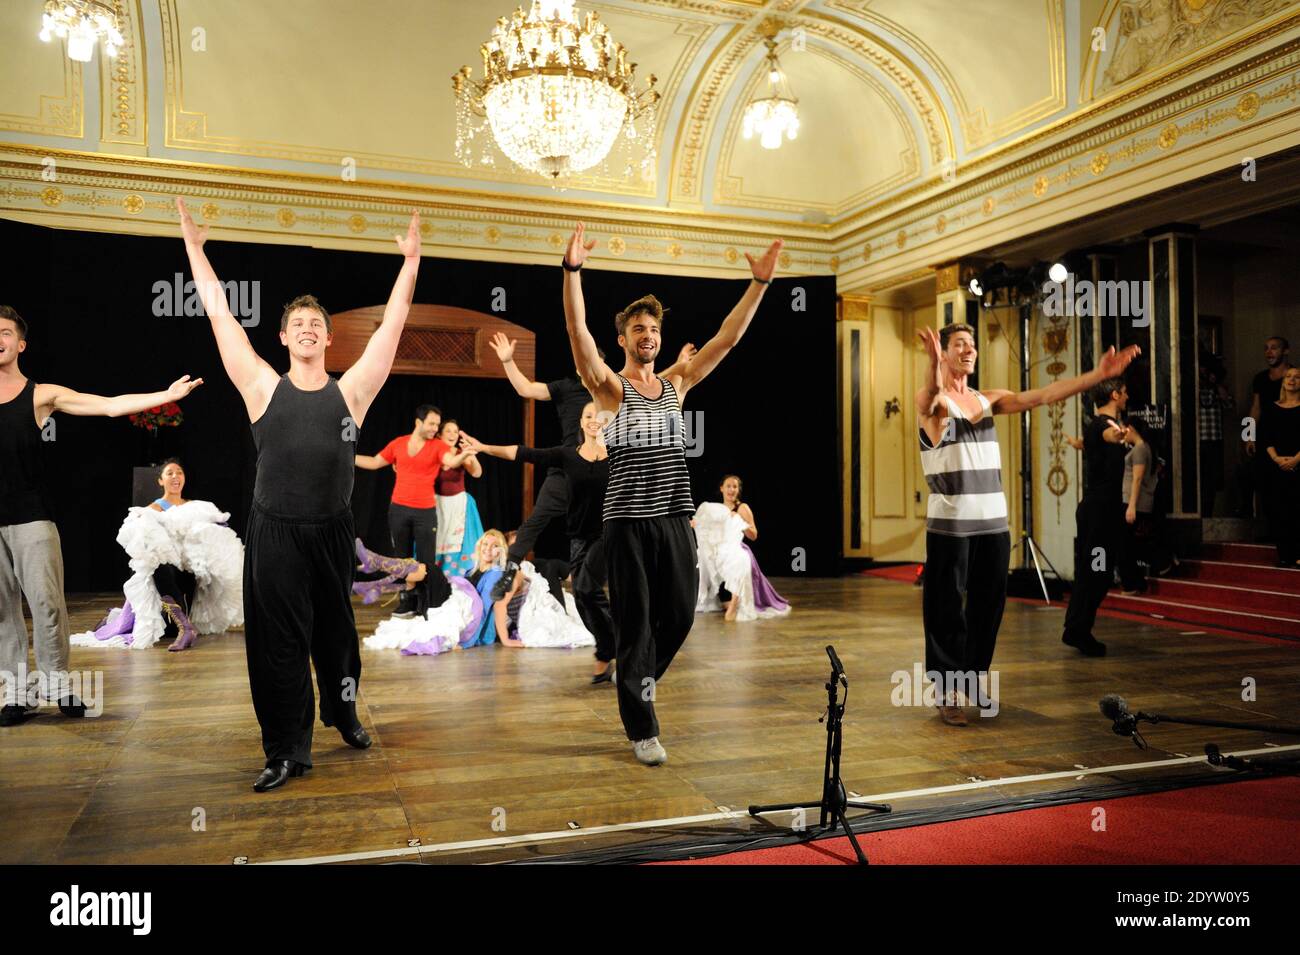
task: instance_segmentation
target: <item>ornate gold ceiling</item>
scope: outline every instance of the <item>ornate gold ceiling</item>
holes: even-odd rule
[[[101,54],[83,68],[37,38],[39,0],[6,0],[0,9],[7,56],[0,59],[0,207],[5,215],[74,227],[162,233],[172,228],[170,193],[186,195],[218,229],[243,239],[378,249],[408,206],[422,207],[433,255],[549,260],[573,217],[585,218],[607,239],[598,250],[609,267],[730,275],[773,232],[788,238],[787,271],[838,272],[849,287],[915,271],[999,224],[1013,230],[1034,204],[1056,202],[1113,172],[1174,154],[1158,130],[1187,125],[1159,97],[1194,93],[1263,50],[1282,51],[1297,35],[1297,0],[610,0],[578,5],[596,10],[662,92],[656,168],[644,179],[585,178],[562,193],[519,171],[466,169],[453,156],[454,108],[449,77],[464,63],[478,63],[478,46],[515,0],[116,0],[128,48],[107,66]],[[740,112],[763,78],[759,23],[769,16],[783,20],[779,51],[803,116],[799,139],[771,152],[740,136]],[[1289,101],[1260,89],[1259,119],[1287,115]],[[1184,142],[1227,131],[1206,119]],[[1160,123],[1145,149],[1138,131]],[[1246,95],[1238,86],[1223,86],[1223,97]]]

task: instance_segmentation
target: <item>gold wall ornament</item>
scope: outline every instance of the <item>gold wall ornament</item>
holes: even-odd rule
[[[1111,159],[1110,152],[1103,150],[1094,154],[1091,158],[1089,165],[1090,170],[1093,176],[1100,176],[1109,166]]]
[[[283,228],[292,228],[297,221],[297,217],[292,209],[285,207],[278,210],[276,214],[276,222]]]
[[[861,255],[861,257],[864,263],[870,262],[872,255],[872,246],[869,241],[868,243],[864,245]]]
[[[490,226],[485,229],[484,236],[487,242],[494,244],[499,244],[501,237],[501,230],[495,226]]]
[[[683,254],[683,248],[678,242],[669,242],[666,247],[666,251],[669,256],[674,259],[679,259]]]
[[[788,270],[792,262],[791,254],[787,251],[782,251],[778,257],[778,264],[781,269]]]
[[[1161,149],[1168,149],[1175,145],[1180,135],[1180,131],[1177,123],[1170,123],[1162,129],[1157,139],[1157,143]]]
[[[364,232],[367,227],[367,220],[362,214],[354,214],[349,217],[347,222],[349,230],[358,234]]]
[[[1035,197],[1041,198],[1048,191],[1050,184],[1049,178],[1041,175],[1035,180],[1033,190]]]
[[[940,295],[955,290],[959,287],[960,263],[955,262],[935,269],[935,294]]]
[[[610,253],[615,256],[622,256],[626,250],[627,246],[626,240],[617,235],[610,238],[607,247]]]
[[[221,213],[220,209],[215,203],[207,202],[202,205],[200,211],[204,220],[209,221],[213,221],[219,218]]]
[[[57,207],[63,201],[64,195],[62,190],[57,187],[51,186],[43,189],[40,194],[41,201],[47,206],[52,207]]]
[[[948,222],[947,217],[941,214],[936,217],[935,224],[935,230],[937,234],[942,235],[946,230]]]
[[[740,256],[737,250],[733,247],[727,247],[722,254],[725,262],[730,265],[735,265],[739,260]]]
[[[1260,97],[1255,92],[1249,92],[1241,97],[1238,101],[1235,110],[1238,119],[1244,122],[1254,118],[1258,114],[1260,107]]]
[[[982,211],[985,216],[990,216],[995,211],[997,204],[996,198],[992,196],[988,196],[983,200],[982,207]]]
[[[833,255],[828,261],[828,266],[831,272],[834,273],[838,272],[840,261],[839,256]]]
[[[896,236],[896,242],[897,246],[900,250],[906,247],[908,237],[906,230],[899,230]]]
[[[126,212],[133,215],[138,215],[144,208],[144,200],[138,195],[132,194],[125,197],[122,201],[122,205]]]
[[[508,18],[502,17],[481,49],[483,80],[475,82],[467,65],[451,77],[456,104],[456,157],[466,166],[495,166],[494,148],[520,168],[544,176],[552,185],[598,165],[605,169],[612,155],[626,158],[628,176],[635,165],[652,172],[655,160],[654,137],[658,93],[652,73],[643,89],[636,89],[636,63],[630,61],[629,51],[614,39],[595,11],[580,19],[574,0],[534,0],[527,14],[521,6]]]

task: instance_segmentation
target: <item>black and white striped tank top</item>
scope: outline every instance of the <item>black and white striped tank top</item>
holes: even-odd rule
[[[609,478],[604,500],[603,520],[638,519],[694,513],[689,473],[686,464],[682,414],[675,389],[666,378],[659,377],[662,387],[660,398],[652,400],[640,395],[621,374],[622,400],[618,411],[603,432],[609,455]]]
[[[930,492],[927,505],[927,531],[958,537],[1005,532],[1009,531],[1006,500],[1002,489],[1000,450],[990,403],[981,393],[972,391],[982,408],[979,420],[972,422],[952,399],[944,395],[949,411],[941,441],[933,447],[923,427],[919,429],[923,472]]]

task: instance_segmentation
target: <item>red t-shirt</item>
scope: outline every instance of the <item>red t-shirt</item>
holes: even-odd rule
[[[440,439],[428,440],[413,458],[409,453],[410,434],[393,439],[378,455],[396,466],[396,481],[392,496],[393,503],[414,508],[431,508],[436,506],[435,483],[440,471],[443,456],[451,449]]]

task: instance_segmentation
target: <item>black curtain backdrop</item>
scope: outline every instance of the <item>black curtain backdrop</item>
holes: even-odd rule
[[[207,382],[183,402],[184,423],[161,434],[156,447],[128,421],[57,415],[55,439],[45,447],[70,592],[118,590],[131,571],[115,536],[131,499],[132,467],[178,454],[187,466],[186,497],[210,500],[232,513],[231,526],[242,534],[252,497],[255,456],[245,408],[222,368],[206,317],[155,316],[155,283],[191,279],[182,240],[48,229],[0,218],[0,243],[6,258],[0,302],[17,308],[31,326],[20,368],[31,378],[103,395],[159,390],[184,373]],[[702,454],[688,459],[696,501],[717,499],[721,475],[739,473],[761,533],[753,549],[767,574],[787,577],[800,547],[810,575],[838,574],[840,559],[840,501],[837,455],[834,277],[776,279],[741,345],[687,399],[686,410],[703,418]],[[260,321],[246,330],[256,350],[279,372],[287,371],[289,358],[278,337],[282,304],[309,290],[333,312],[384,303],[400,266],[399,255],[219,241],[219,233],[205,248],[223,282],[260,282]],[[538,266],[425,258],[414,300],[490,312],[504,291],[506,319],[536,332],[538,378],[547,382],[571,373],[572,361],[563,322],[560,266]],[[687,340],[702,347],[743,292],[748,281],[741,265],[735,281],[586,269],[583,275],[589,325],[613,364],[619,355],[612,316],[630,301],[651,291],[668,307],[660,367],[666,367]],[[359,451],[371,454],[396,435],[410,432],[416,405],[430,401],[488,443],[514,443],[521,438],[522,403],[506,381],[393,376],[377,398],[359,436]],[[488,459],[483,479],[469,482],[487,527],[513,528],[520,520],[520,465]],[[372,546],[387,545],[386,508],[392,473],[358,471],[353,503],[358,534]],[[559,426],[549,403],[537,403],[536,443],[546,447],[559,441]],[[557,525],[537,545],[538,554],[568,556]]]

